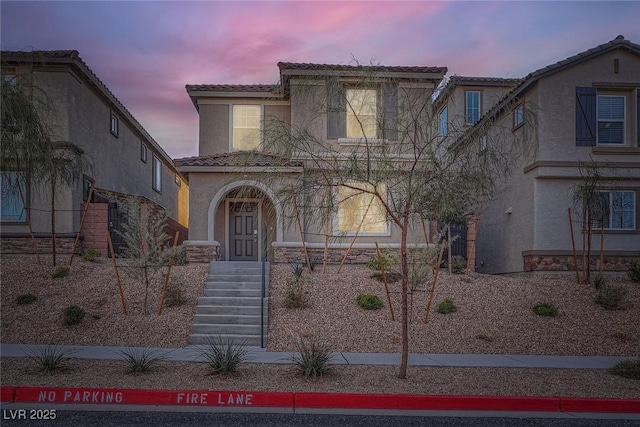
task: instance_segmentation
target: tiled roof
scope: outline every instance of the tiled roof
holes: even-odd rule
[[[256,92],[279,93],[281,86],[279,85],[253,84],[240,85],[225,84],[203,84],[199,85],[186,85],[187,91],[196,91],[219,92]]]
[[[303,165],[298,162],[292,161],[282,156],[270,153],[266,153],[251,151],[238,151],[238,152],[224,153],[211,155],[197,156],[177,159],[173,160],[178,167],[201,166],[227,166],[246,167],[257,166],[262,167],[267,166],[290,167],[299,167]]]
[[[100,93],[114,105],[116,110],[134,126],[143,136],[167,162],[170,167],[174,167],[173,160],[118,99],[82,59],[77,50],[51,50],[47,51],[39,50],[33,51],[4,51],[0,52],[3,63],[31,64],[35,65],[56,63],[67,64],[71,66],[75,66]]]
[[[453,83],[462,84],[482,84],[496,86],[514,86],[523,80],[520,78],[511,78],[489,77],[478,77],[462,76],[454,75],[449,78],[449,84],[455,84]]]
[[[360,71],[383,72],[419,73],[446,73],[447,69],[446,67],[412,66],[393,66],[371,65],[354,65],[332,64],[299,63],[283,62],[278,62],[278,66],[281,72],[284,70],[325,71],[331,70],[342,71]]]

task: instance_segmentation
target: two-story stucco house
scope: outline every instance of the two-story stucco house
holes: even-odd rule
[[[462,137],[474,140],[473,149],[492,150],[492,144],[500,144],[492,129],[510,132],[511,141],[517,140],[525,146],[527,154],[521,157],[507,182],[493,198],[488,200],[481,215],[476,241],[476,271],[490,273],[503,273],[529,271],[573,270],[575,266],[571,228],[580,265],[583,251],[583,238],[587,231],[579,217],[582,213],[574,197],[575,190],[585,178],[585,165],[596,165],[603,179],[597,189],[606,205],[595,220],[592,242],[592,269],[600,261],[594,250],[604,248],[604,269],[609,270],[626,270],[631,261],[640,259],[640,46],[619,36],[614,40],[533,72],[519,81],[508,81],[515,87],[499,99],[493,98],[490,106],[480,101],[481,114],[476,114],[474,88],[467,86],[474,81],[469,79],[460,85],[444,91],[437,101],[440,111],[447,111],[438,126],[446,134],[446,122],[454,120],[472,125]],[[569,209],[573,209],[572,226],[569,221]],[[457,106],[457,114],[452,114],[453,106]],[[482,100],[488,100],[481,91]]]
[[[107,235],[117,223],[117,204],[107,202],[133,197],[164,209],[173,228],[185,235],[188,224],[188,184],[184,177],[178,172],[169,156],[79,56],[78,51],[48,51],[16,52],[2,51],[2,75],[5,80],[23,85],[25,75],[45,98],[51,109],[43,116],[53,142],[62,149],[70,149],[82,153],[90,165],[81,180],[69,187],[60,188],[56,195],[56,230],[57,242],[63,252],[69,250],[80,225],[83,208],[92,185],[95,191],[82,231],[84,238],[83,246],[100,250],[105,256],[108,252]],[[33,251],[33,243],[29,238],[29,224],[42,250],[47,250],[51,232],[49,194],[45,191],[36,191],[37,183],[24,183],[26,207],[15,188],[2,188],[2,252]],[[19,174],[21,171],[3,170],[2,174]],[[31,224],[26,222],[28,210]]]
[[[409,112],[409,101],[422,100],[423,111],[431,109],[431,96],[446,72],[446,67],[433,67],[335,65],[279,62],[280,83],[276,85],[186,85],[187,92],[199,114],[199,156],[176,160],[177,168],[188,177],[190,184],[190,229],[187,249],[191,260],[262,260],[265,256],[276,263],[301,259],[303,245],[318,257],[325,256],[332,262],[339,262],[348,251],[352,262],[366,262],[375,252],[375,242],[388,249],[399,248],[400,237],[397,228],[387,219],[384,209],[367,194],[359,194],[357,184],[335,188],[335,199],[347,201],[338,203],[331,219],[322,223],[313,219],[314,212],[286,205],[279,194],[283,183],[289,180],[314,179],[302,174],[304,162],[318,162],[312,167],[323,168],[322,163],[355,151],[362,144],[383,145],[402,145],[396,126]],[[274,135],[270,127],[280,125],[297,132],[309,145],[306,152],[285,153],[271,150],[265,142]],[[386,194],[387,188],[380,184],[379,193]]]

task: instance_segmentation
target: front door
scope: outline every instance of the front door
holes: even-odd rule
[[[229,260],[234,261],[258,261],[258,240],[259,236],[258,209],[258,202],[248,202],[238,201],[229,203]]]

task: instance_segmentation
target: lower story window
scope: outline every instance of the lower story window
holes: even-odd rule
[[[380,183],[374,188],[373,184],[353,182],[337,187],[338,207],[335,230],[339,233],[353,234],[358,233],[365,234],[369,233],[374,234],[387,233],[388,227],[385,208],[383,204],[380,200],[373,192],[377,192],[383,199],[386,199],[387,188],[385,183]]]
[[[634,230],[636,227],[635,223],[636,213],[636,195],[635,191],[602,191],[599,198],[592,209],[596,223],[595,227],[600,228],[618,230]]]
[[[4,170],[1,174],[1,209],[1,222],[26,222],[26,213],[23,199],[27,201],[27,193],[26,182],[23,175],[18,172],[6,172]]]

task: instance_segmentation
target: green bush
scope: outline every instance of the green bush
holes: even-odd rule
[[[29,294],[25,294],[19,295],[16,299],[16,303],[20,305],[24,305],[33,303],[37,300],[36,296],[30,293]]]
[[[74,352],[74,350],[66,349],[53,345],[47,345],[45,346],[40,346],[36,348],[28,348],[23,350],[29,359],[36,363],[40,371],[51,371],[67,367],[68,361],[72,358],[70,357]]]
[[[440,303],[437,308],[437,311],[442,314],[447,314],[452,313],[457,311],[457,308],[451,299],[446,299],[441,302]]]
[[[451,266],[451,270],[453,274],[463,274],[465,271],[467,266],[467,262],[465,258],[460,255],[456,255],[452,257]]]
[[[308,303],[307,294],[305,290],[305,286],[309,281],[309,279],[304,277],[295,277],[286,282],[284,295],[285,297],[284,303],[285,307],[290,308],[302,308],[306,307]]]
[[[382,264],[386,273],[394,263],[394,258],[392,254],[388,252],[381,253]],[[367,264],[368,268],[375,271],[381,271],[380,264],[378,257],[375,255],[370,258]]]
[[[97,262],[101,256],[101,254],[97,249],[89,248],[88,248],[83,251],[81,258],[83,261],[90,262]]]
[[[179,245],[171,249],[171,254],[173,257],[173,265],[187,265],[188,263],[187,254],[187,250],[185,245]]]
[[[615,286],[604,284],[606,285],[601,286],[596,295],[595,302],[608,310],[626,309],[626,303],[627,289]]]
[[[387,280],[387,283],[394,283],[400,281],[402,278],[402,274],[395,272],[389,272],[385,271],[385,276]],[[382,274],[381,272],[376,272],[371,275],[371,277],[376,279],[381,282],[383,281]]]
[[[630,379],[636,380],[640,380],[640,359],[635,360],[625,360],[618,363],[608,370],[608,373]]]
[[[298,352],[292,355],[292,362],[298,371],[306,377],[316,377],[331,373],[333,370],[333,354],[329,347],[314,338],[307,340],[300,338],[296,344]]]
[[[68,326],[76,324],[82,321],[85,315],[84,310],[80,307],[76,305],[70,305],[63,310],[63,323]]]
[[[359,294],[356,300],[358,305],[364,309],[369,310],[377,310],[383,307],[383,303],[380,297],[376,295],[372,294]]]
[[[536,315],[541,316],[554,316],[556,315],[558,311],[556,307],[553,304],[545,302],[541,302],[533,306],[533,311]]]
[[[157,364],[165,359],[164,355],[158,354],[152,350],[145,348],[138,349],[134,348],[129,350],[121,351],[120,354],[127,364],[127,373],[137,374],[146,373],[157,367]]]
[[[229,338],[224,338],[220,336],[207,339],[207,344],[199,349],[201,355],[210,370],[213,374],[226,373],[232,373],[236,371],[240,364],[245,361],[247,352],[246,341],[236,342]]]
[[[640,283],[640,262],[632,262],[629,269],[628,274],[628,276],[632,282],[639,283]]]
[[[599,289],[607,284],[607,280],[603,274],[598,273],[598,274],[593,277],[592,282],[592,283],[595,288],[595,289]]]
[[[67,277],[70,271],[69,267],[58,267],[52,275],[53,280],[54,279],[62,278]]]
[[[314,271],[316,266],[322,261],[322,259],[318,257],[311,257],[310,260],[310,264],[311,272],[313,272]]]
[[[169,307],[173,307],[182,305],[188,301],[183,291],[184,284],[181,279],[175,277],[171,277],[169,285],[167,287],[166,293],[165,295],[164,306]]]

